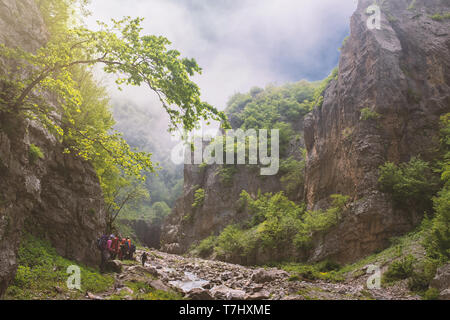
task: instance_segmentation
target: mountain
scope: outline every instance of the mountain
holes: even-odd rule
[[[282,174],[265,178],[248,166],[184,165],[184,193],[163,227],[162,248],[166,251],[179,254],[194,250],[200,246],[205,254],[229,261],[247,264],[264,263],[288,259],[313,262],[328,259],[341,263],[352,262],[387,247],[391,238],[413,230],[421,221],[425,212],[432,212],[431,203],[417,198],[405,198],[402,205],[380,186],[380,167],[386,164],[413,163],[415,158],[429,163],[440,158],[440,117],[450,111],[450,51],[449,20],[443,17],[450,9],[450,1],[382,1],[381,8],[381,29],[368,29],[368,20],[373,18],[366,11],[374,1],[360,0],[356,11],[351,18],[351,34],[342,47],[338,71],[321,84],[311,100],[314,104],[311,112],[291,115],[289,121],[293,135],[298,137],[297,147],[306,146],[305,166],[297,166],[291,174],[298,177],[300,197],[288,197],[296,203],[287,202],[282,196],[261,198],[262,193],[286,191],[281,184]],[[266,210],[275,200],[297,212],[291,222],[299,224],[303,239],[293,235],[297,242],[305,244],[300,248],[293,246],[290,239],[288,244],[267,242],[265,236],[271,237],[268,227],[274,218]],[[271,110],[253,108],[257,97],[239,97],[238,102],[232,100],[228,111],[233,128],[241,127],[242,113],[252,110],[262,118],[272,116]],[[266,221],[248,222],[264,212]],[[279,100],[275,99],[271,104],[280,110]],[[246,200],[242,196],[243,189],[251,197]],[[337,221],[331,221],[332,213],[336,213]],[[324,225],[316,226],[320,218]],[[280,216],[277,221],[287,220]],[[248,202],[242,207],[242,200]],[[231,252],[220,254],[221,250]]]

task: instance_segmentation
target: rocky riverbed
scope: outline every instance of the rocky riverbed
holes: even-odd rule
[[[419,296],[412,295],[407,289],[406,283],[399,282],[394,286],[373,290],[368,290],[365,285],[368,277],[361,272],[359,277],[349,277],[342,282],[334,283],[323,281],[304,281],[294,278],[286,271],[274,268],[264,268],[248,267],[217,261],[213,261],[170,254],[153,250],[147,250],[149,259],[143,268],[138,262],[143,250],[138,250],[135,262],[122,263],[118,261],[111,263],[116,266],[115,285],[111,290],[99,295],[86,294],[87,299],[108,299],[112,296],[120,295],[124,299],[133,300],[135,292],[125,283],[144,282],[149,286],[157,290],[177,292],[181,298],[196,300],[294,300],[350,300],[381,299],[386,300],[397,299],[420,299]]]

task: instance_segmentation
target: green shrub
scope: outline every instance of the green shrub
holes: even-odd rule
[[[29,159],[31,163],[33,163],[39,159],[44,159],[45,156],[39,147],[33,144],[30,144],[29,151]]]
[[[289,198],[297,198],[298,194],[302,188],[304,184],[304,180],[305,160],[299,161],[295,160],[295,159],[291,157],[281,161],[280,166],[280,171],[282,175],[280,180],[284,189],[286,193]]]
[[[440,293],[438,289],[434,288],[429,288],[425,293],[423,297],[424,300],[438,300],[440,295]]]
[[[383,280],[388,283],[400,280],[406,279],[412,276],[414,272],[414,265],[415,259],[413,255],[409,255],[399,260],[395,261],[389,266],[387,271],[383,275]]]
[[[443,21],[449,19],[450,19],[450,12],[449,12],[442,14],[442,15],[438,13],[433,15],[432,17],[431,15],[431,19],[437,21]]]
[[[340,266],[330,261],[325,261],[315,264],[288,263],[284,263],[275,265],[274,266],[284,270],[292,274],[289,281],[296,281],[303,280],[310,281],[321,280],[335,282],[340,282],[345,280],[343,276],[338,273]]]
[[[220,177],[221,181],[224,186],[232,186],[233,182],[234,175],[238,172],[238,168],[234,165],[224,165],[219,171],[218,173]]]
[[[422,273],[416,273],[414,272],[408,282],[408,289],[414,292],[424,292],[428,289],[430,281],[431,280],[426,274]]]
[[[217,238],[217,244],[214,249],[214,250],[218,255],[223,257],[236,256],[246,256],[255,249],[258,240],[253,231],[254,230],[242,230],[239,226],[235,225],[228,225]]]
[[[204,202],[205,196],[205,190],[201,188],[200,188],[196,190],[194,194],[194,201],[192,205],[192,208],[198,208],[202,206]]]
[[[217,237],[213,235],[209,237],[204,239],[194,248],[193,252],[197,255],[203,258],[205,258],[211,255],[214,251],[214,249],[217,243]]]
[[[425,245],[427,249],[428,254],[431,258],[436,259],[444,263],[450,259],[450,113],[448,113],[441,117],[442,128],[441,131],[441,148],[444,155],[443,160],[440,164],[441,179],[444,184],[443,188],[433,200],[433,205],[435,212],[435,216],[431,222],[431,231],[425,241]]]
[[[410,200],[420,205],[424,208],[431,207],[430,202],[432,197],[436,192],[439,185],[437,177],[433,173],[428,163],[417,158],[413,158],[407,163],[403,163],[397,166],[394,163],[388,162],[384,165],[380,167],[380,172],[379,183],[381,191],[392,195],[394,201],[398,204],[407,204]]]
[[[361,109],[361,115],[360,119],[364,121],[371,120],[376,120],[380,118],[381,116],[380,114],[376,112],[371,110],[372,109],[368,108],[369,107]]]
[[[332,207],[324,211],[306,211],[304,205],[298,205],[290,200],[281,192],[274,195],[270,193],[264,194],[259,193],[255,200],[245,190],[241,194],[240,205],[247,209],[250,218],[239,225],[229,225],[219,236],[215,248],[216,252],[221,255],[239,255],[243,256],[251,252],[257,248],[263,248],[275,250],[284,250],[289,247],[295,246],[302,247],[306,247],[312,239],[312,235],[316,232],[324,231],[336,224],[349,199],[348,197],[340,195],[332,195],[333,200]]]

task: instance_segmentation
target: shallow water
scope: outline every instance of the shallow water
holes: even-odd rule
[[[196,288],[201,288],[205,285],[209,283],[209,281],[198,278],[194,273],[188,272],[184,272],[184,276],[183,280],[169,281],[170,284],[179,288],[185,292],[188,292]]]

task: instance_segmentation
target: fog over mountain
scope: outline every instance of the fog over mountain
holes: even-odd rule
[[[349,18],[356,6],[356,0],[305,0],[301,1],[295,0],[243,0],[239,1],[227,0],[212,1],[192,0],[131,0],[126,2],[117,0],[95,0],[89,7],[92,13],[88,20],[88,27],[96,28],[96,20],[107,21],[111,19],[138,15],[145,18],[143,32],[166,36],[184,56],[194,57],[203,69],[203,74],[195,79],[202,89],[203,98],[220,109],[224,108],[229,97],[235,93],[248,91],[253,86],[263,87],[269,83],[281,84],[305,79],[310,80],[321,80],[337,65],[339,53],[338,49],[349,30]],[[146,88],[128,88],[121,92],[112,92],[113,97],[128,98],[140,105],[153,105],[152,99]]]

